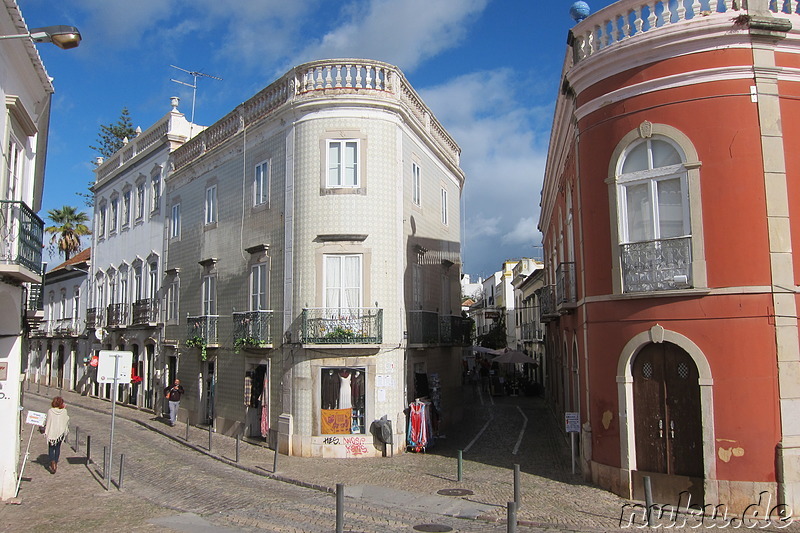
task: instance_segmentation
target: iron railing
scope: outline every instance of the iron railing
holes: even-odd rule
[[[88,308],[86,318],[86,328],[95,328],[101,326],[98,319],[99,314],[98,312],[98,308]]]
[[[158,299],[148,298],[135,301],[132,305],[132,324],[139,325],[154,324],[158,322]]]
[[[29,288],[27,306],[27,311],[43,311],[44,307],[44,293],[42,284],[30,284]]]
[[[120,327],[128,325],[129,309],[128,304],[122,303],[115,303],[107,306],[106,313],[106,325],[109,327]]]
[[[540,319],[544,322],[550,321],[559,316],[559,314],[556,309],[555,290],[555,285],[546,285],[537,291],[540,304]]]
[[[234,345],[244,347],[265,347],[272,344],[271,322],[273,314],[273,310],[259,310],[247,312],[233,312]]]
[[[558,307],[566,307],[573,306],[576,302],[576,287],[575,262],[565,262],[559,264],[556,270],[556,303]]]
[[[621,245],[621,257],[624,292],[642,292],[684,289],[692,286],[691,269],[691,237],[681,237],[677,238],[640,242]]]
[[[56,320],[54,323],[51,333],[55,336],[76,336],[80,334],[80,319],[70,317]]]
[[[408,343],[418,345],[436,345],[439,341],[439,314],[433,311],[414,310],[409,311],[408,328]]]
[[[201,316],[187,317],[188,339],[194,339],[199,338],[206,345],[218,345],[218,337],[217,328],[219,315],[201,315]]]
[[[41,274],[42,266],[43,233],[44,223],[24,202],[18,201],[0,200],[0,264],[11,264],[23,266],[35,273]]]
[[[383,310],[379,308],[305,308],[302,313],[302,325],[301,335],[303,343],[312,344],[378,344],[382,342],[382,318]]]

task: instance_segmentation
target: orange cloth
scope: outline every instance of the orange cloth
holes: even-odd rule
[[[321,434],[350,434],[352,431],[352,409],[325,409],[321,410]]]

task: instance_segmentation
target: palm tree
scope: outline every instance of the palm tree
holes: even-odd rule
[[[52,209],[48,211],[48,218],[54,225],[45,228],[46,233],[52,234],[50,242],[51,246],[57,245],[59,252],[63,254],[65,261],[81,250],[80,236],[90,235],[91,231],[86,224],[89,220],[88,215],[84,212],[78,212],[76,208],[71,206],[64,206],[60,209]]]

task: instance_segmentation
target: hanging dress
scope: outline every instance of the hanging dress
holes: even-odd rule
[[[352,408],[352,404],[351,383],[352,375],[346,372],[341,372],[339,375],[340,379],[339,402],[338,409],[348,409]]]

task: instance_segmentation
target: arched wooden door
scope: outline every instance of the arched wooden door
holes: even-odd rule
[[[634,422],[637,472],[651,475],[655,497],[661,503],[671,503],[677,500],[681,490],[689,490],[695,501],[702,500],[703,460],[702,425],[699,379],[697,366],[689,355],[677,345],[665,342],[646,345],[637,355],[632,365],[634,400]]]

